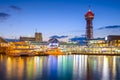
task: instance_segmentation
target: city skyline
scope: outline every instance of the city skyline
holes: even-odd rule
[[[94,1],[88,0],[84,1],[78,0],[1,0],[0,3],[0,25],[1,27],[0,36],[7,38],[18,38],[21,36],[34,36],[35,31],[40,32],[43,34],[43,40],[48,40],[51,36],[55,36],[62,39],[65,38],[82,37],[80,36],[85,35],[86,23],[84,15],[87,13],[89,4],[91,7],[91,11],[95,14],[95,18],[93,20],[93,36],[96,38],[100,37],[104,37],[108,35],[120,35],[120,21],[119,23],[120,18],[119,13],[120,15],[120,1],[118,0],[98,0]]]

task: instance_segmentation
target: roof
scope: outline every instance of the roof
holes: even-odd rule
[[[3,42],[3,43],[7,43],[7,41],[1,37],[0,38],[0,43]]]
[[[35,45],[47,45],[48,43],[47,42],[43,42],[35,41],[30,41],[30,44]]]
[[[51,43],[58,43],[59,42],[56,38],[52,38],[51,40],[50,38],[48,42]]]
[[[120,35],[111,35],[107,36],[108,38],[108,40],[120,40]]]

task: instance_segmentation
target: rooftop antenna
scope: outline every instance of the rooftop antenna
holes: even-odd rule
[[[35,29],[36,34],[37,33],[37,29]]]

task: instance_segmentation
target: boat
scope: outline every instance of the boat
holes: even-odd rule
[[[30,48],[29,44],[26,42],[10,42],[8,47],[6,49],[6,54],[12,56],[30,56],[34,55],[34,52],[32,48]]]

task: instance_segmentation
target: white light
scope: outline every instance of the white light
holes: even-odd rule
[[[105,40],[108,40],[108,37],[105,37]]]

